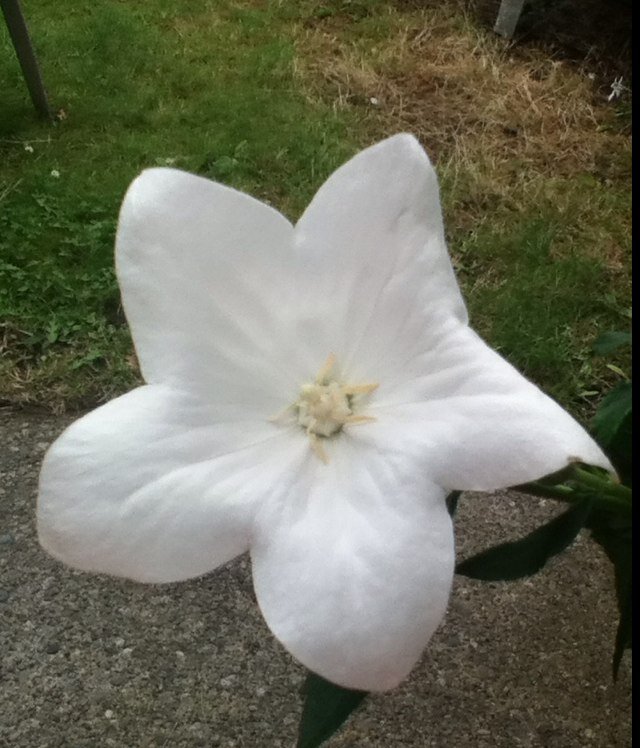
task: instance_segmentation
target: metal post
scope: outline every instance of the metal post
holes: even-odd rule
[[[51,120],[52,116],[36,57],[30,40],[25,20],[18,0],[0,0],[0,6],[4,14],[5,20],[35,109],[41,117]]]
[[[494,31],[505,38],[511,38],[514,33],[524,4],[524,0],[502,0],[499,10],[496,22],[494,26]]]

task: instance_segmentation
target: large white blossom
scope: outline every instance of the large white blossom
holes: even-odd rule
[[[489,347],[468,327],[466,310],[446,251],[436,175],[426,155],[414,137],[403,133],[361,152],[327,179],[295,227],[273,209],[241,193],[196,176],[166,168],[145,170],[131,185],[122,205],[116,243],[117,272],[145,384],[73,423],[47,452],[41,475],[38,514],[39,537],[46,550],[71,566],[152,583],[171,582],[203,574],[249,550],[257,599],[268,625],[285,647],[308,668],[341,685],[366,690],[390,689],[408,674],[445,614],[454,570],[454,538],[444,499],[451,490],[491,490],[532,481],[578,460],[611,469],[607,458],[577,422]]]

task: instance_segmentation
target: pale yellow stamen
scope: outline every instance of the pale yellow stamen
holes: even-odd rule
[[[349,415],[345,421],[345,425],[349,424],[358,423],[373,422],[377,420],[375,417],[363,415]]]
[[[336,362],[336,357],[334,353],[330,353],[325,363],[318,374],[315,380],[316,384],[321,384],[328,379],[334,367]]]
[[[370,394],[378,387],[378,383],[342,384],[333,377],[336,359],[334,353],[330,354],[313,382],[302,385],[298,400],[283,412],[297,416],[297,423],[306,429],[313,450],[322,462],[327,463],[328,457],[323,440],[339,433],[344,426],[375,421],[375,417],[354,413],[354,406],[358,405],[361,398]]]
[[[343,390],[347,395],[366,394],[370,394],[378,388],[379,384],[377,383],[368,383],[370,384],[351,385],[347,385],[343,386]]]
[[[324,464],[328,464],[329,459],[325,449],[320,439],[317,435],[312,433],[308,433],[310,440],[311,446],[316,455]]]

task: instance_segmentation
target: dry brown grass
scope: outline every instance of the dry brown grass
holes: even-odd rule
[[[458,209],[456,219],[464,224],[466,208],[475,222],[486,208],[498,203],[515,210],[553,188],[553,181],[585,173],[610,184],[630,176],[630,138],[617,121],[615,107],[605,99],[600,78],[585,68],[551,54],[549,48],[506,42],[466,13],[459,2],[453,0],[429,8],[389,9],[377,28],[334,17],[311,24],[301,32],[298,48],[298,71],[310,96],[332,101],[335,109],[359,108],[370,121],[372,137],[407,130],[417,135],[438,164]],[[388,32],[380,35],[382,25]]]

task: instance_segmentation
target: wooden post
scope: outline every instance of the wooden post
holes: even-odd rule
[[[41,117],[52,120],[52,116],[36,57],[30,40],[25,20],[18,0],[0,0],[0,3],[11,38],[35,109]]]
[[[524,0],[501,0],[501,3],[496,21],[494,27],[494,31],[505,38],[511,38],[514,33],[524,4]]]

